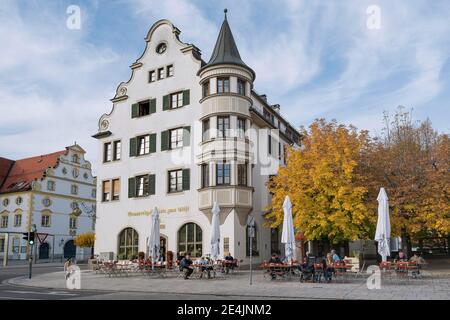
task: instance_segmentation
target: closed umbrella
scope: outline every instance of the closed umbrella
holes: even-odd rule
[[[282,232],[281,241],[285,246],[285,256],[287,261],[290,261],[294,257],[295,253],[295,234],[292,215],[292,205],[289,196],[286,196],[283,205],[284,215]]]
[[[150,252],[152,259],[152,270],[154,270],[154,266],[155,262],[159,259],[160,255],[160,224],[159,215],[157,207],[154,207],[151,217],[151,227],[149,241],[149,246]]]
[[[212,210],[211,234],[211,257],[215,260],[216,260],[220,253],[220,209],[216,201],[214,204]]]
[[[388,255],[390,257],[390,243],[391,229],[389,216],[389,212],[388,199],[385,189],[382,187],[377,198],[378,204],[378,218],[376,231],[374,240],[378,242],[378,252],[382,257],[382,261],[386,261]]]

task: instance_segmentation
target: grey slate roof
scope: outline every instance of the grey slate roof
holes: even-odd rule
[[[207,67],[222,64],[231,64],[240,66],[245,68],[252,73],[254,79],[255,77],[255,73],[250,67],[245,64],[241,58],[227,19],[225,10],[225,18],[222,25],[215,45],[214,50],[209,61],[206,65],[201,68],[199,72]]]

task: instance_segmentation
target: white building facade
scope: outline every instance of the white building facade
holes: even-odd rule
[[[148,253],[147,241],[150,230],[152,209],[157,206],[160,216],[162,257],[170,250],[174,256],[187,251],[197,257],[210,254],[211,210],[215,201],[221,209],[221,254],[228,252],[248,264],[249,243],[246,234],[246,223],[249,213],[256,218],[256,237],[253,243],[253,254],[255,263],[268,258],[273,251],[280,251],[278,232],[264,226],[264,214],[271,198],[266,185],[270,175],[276,174],[279,165],[283,165],[286,145],[297,146],[300,134],[279,114],[279,105],[269,105],[264,95],[259,95],[252,89],[256,74],[241,59],[226,18],[225,18],[212,56],[208,64],[201,59],[200,49],[191,44],[183,43],[179,37],[180,31],[167,20],[160,20],[151,27],[146,38],[146,49],[140,58],[131,65],[132,73],[130,80],[118,86],[111,113],[102,115],[99,121],[99,132],[93,136],[99,140],[98,152],[102,161],[98,166],[97,185],[97,216],[95,253],[112,253],[118,259],[127,259],[141,252]]]
[[[62,151],[16,161],[0,158],[0,183],[0,257],[4,257],[7,251],[9,259],[27,259],[31,251],[27,241],[23,239],[23,233],[29,232],[35,229],[39,236],[35,240],[33,256],[35,260],[48,261],[60,261],[65,258],[75,258],[80,261],[90,258],[91,248],[77,248],[74,243],[74,238],[80,233],[93,232],[94,227],[96,188],[96,182],[91,171],[91,164],[84,158],[85,152],[79,145],[72,145]]]

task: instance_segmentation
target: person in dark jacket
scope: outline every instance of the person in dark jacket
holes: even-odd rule
[[[190,266],[194,263],[192,262],[190,254],[189,253],[181,260],[180,265],[181,267],[184,272],[184,279],[186,279],[187,280],[193,272],[194,270],[192,266]]]
[[[277,254],[273,254],[270,260],[269,259],[269,264],[281,264],[282,262],[278,255]],[[276,268],[270,266],[269,271],[271,278],[271,280],[275,280],[276,278]]]

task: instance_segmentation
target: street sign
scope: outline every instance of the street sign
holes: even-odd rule
[[[48,235],[47,233],[36,233],[36,237],[38,238],[40,244],[41,244],[47,239]]]

